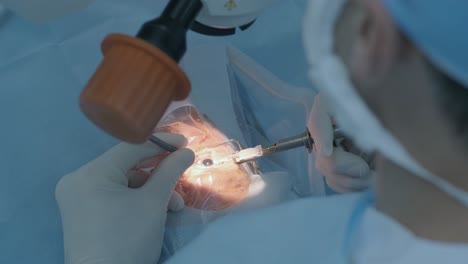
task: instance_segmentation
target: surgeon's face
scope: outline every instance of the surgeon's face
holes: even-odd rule
[[[373,92],[379,90],[375,85],[369,85],[368,82],[375,77],[375,72],[371,65],[373,63],[369,57],[368,42],[368,36],[373,27],[372,22],[369,18],[368,13],[369,11],[366,7],[365,0],[349,0],[337,21],[335,32],[335,51],[345,64],[348,69],[355,87],[368,104],[371,109],[379,115],[379,104],[377,99],[373,97]]]
[[[446,117],[442,114],[437,92],[430,74],[427,61],[416,45],[412,44],[410,40],[404,36],[380,1],[368,0],[349,0],[344,10],[338,19],[335,30],[335,52],[343,61],[348,69],[350,76],[357,91],[384,126],[388,130],[398,139],[409,153],[422,165],[437,175],[446,175],[451,173],[446,164],[452,164],[454,159],[452,135],[447,129],[450,125]]]

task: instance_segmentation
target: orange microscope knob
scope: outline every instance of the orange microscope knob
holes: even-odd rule
[[[131,143],[142,143],[149,137],[170,103],[174,100],[184,100],[189,94],[191,89],[189,80],[177,63],[157,47],[138,38],[117,34],[112,34],[105,38],[102,44],[103,60],[100,65],[80,96],[80,106],[85,115],[97,126],[118,139]]]

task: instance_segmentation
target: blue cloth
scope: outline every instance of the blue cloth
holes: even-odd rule
[[[0,118],[2,122],[0,160],[0,173],[0,263],[63,263],[63,249],[60,219],[54,196],[54,188],[60,177],[99,155],[117,142],[96,128],[80,113],[77,100],[80,92],[101,59],[100,44],[105,35],[115,32],[134,34],[143,22],[159,14],[166,1],[142,0],[99,0],[83,11],[47,25],[34,25],[12,15],[0,23]],[[305,0],[278,0],[274,6],[266,11],[249,30],[232,37],[223,38],[245,52],[282,79],[297,85],[305,86],[307,82],[301,36],[302,20]],[[219,39],[190,33],[188,48],[204,42],[216,41]]]
[[[349,263],[349,255],[343,250],[349,230],[349,224],[359,217],[356,213],[362,213],[360,207],[363,201],[363,194],[351,194],[320,198],[310,198],[298,200],[278,206],[241,215],[230,216],[220,220],[207,228],[197,239],[177,254],[168,263],[172,264],[181,263],[202,263],[206,264],[223,263],[227,264],[248,263],[296,263],[344,264]]]
[[[468,87],[468,53],[466,49],[468,46],[468,35],[465,28],[468,24],[468,2],[461,0],[382,0],[389,12],[401,29],[425,54],[430,61],[438,68],[449,76]]]

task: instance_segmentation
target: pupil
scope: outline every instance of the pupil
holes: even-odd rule
[[[213,164],[213,163],[212,159],[204,159],[206,160],[202,160],[204,161],[202,162],[204,166],[212,166]]]

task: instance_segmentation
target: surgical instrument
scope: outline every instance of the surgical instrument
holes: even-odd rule
[[[307,131],[298,135],[279,140],[274,144],[270,146],[266,147],[257,146],[257,147],[245,149],[238,152],[234,157],[235,163],[242,163],[254,160],[265,155],[270,155],[276,153],[285,151],[301,147],[305,147],[309,153],[313,148],[314,140],[311,136],[310,132],[307,129]],[[340,139],[344,139],[344,135],[341,129],[334,129],[334,136],[335,142]]]
[[[153,143],[165,150],[172,153],[178,150],[177,147],[173,146],[157,137],[153,135],[148,139],[148,140]]]
[[[97,126],[118,139],[131,143],[142,143],[146,141],[172,101],[178,101],[187,98],[191,89],[191,84],[187,76],[178,64],[187,50],[186,38],[187,32],[191,28],[196,31],[213,35],[227,34],[239,27],[243,30],[248,28],[262,11],[275,1],[271,0],[226,1],[212,0],[170,0],[160,17],[149,21],[142,25],[136,37],[120,34],[112,34],[106,37],[102,43],[101,48],[104,56],[102,61],[89,81],[80,96],[80,107],[83,113]]]

